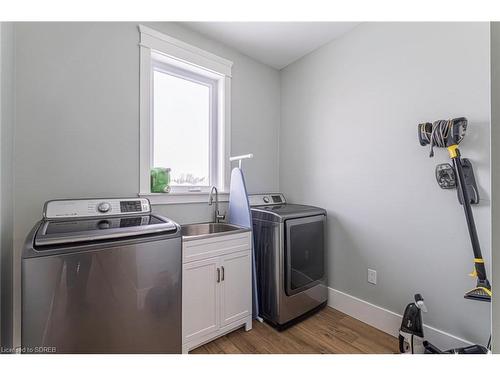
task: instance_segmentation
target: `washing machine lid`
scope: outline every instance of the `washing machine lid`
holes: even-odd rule
[[[68,199],[52,200],[45,203],[43,211],[44,219],[36,231],[33,241],[33,246],[47,248],[51,245],[60,245],[80,243],[88,243],[103,240],[120,239],[151,234],[173,233],[180,232],[179,227],[175,222],[158,215],[151,214],[151,205],[147,198],[103,198],[81,199]]]
[[[260,206],[252,207],[252,215],[254,219],[258,219],[272,221],[277,221],[281,222],[286,220],[295,218],[319,215],[326,215],[326,210],[318,207],[306,205],[291,204],[287,204],[277,205],[273,204],[273,205]]]
[[[157,215],[149,214],[144,215],[112,216],[67,220],[44,220],[36,233],[34,240],[35,247],[48,247],[51,245],[59,245],[94,242],[103,240],[120,239],[145,235],[175,233],[178,229],[178,225],[174,222],[166,218]]]

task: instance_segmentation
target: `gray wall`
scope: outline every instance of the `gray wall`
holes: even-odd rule
[[[500,23],[492,21],[491,26],[491,125],[491,155],[493,167],[492,170],[492,228],[500,228],[500,168],[497,167],[500,160],[500,106],[498,105],[500,102]],[[497,230],[492,232],[492,269],[493,273],[492,277],[494,284],[494,290],[496,290],[500,284],[500,231]],[[500,353],[500,300],[497,298],[498,294],[494,293],[492,301],[492,305],[493,353]]]
[[[26,234],[40,216],[44,200],[65,197],[133,196],[138,193],[139,179],[139,35],[136,23],[16,23],[15,28],[16,89],[15,184],[15,245],[18,252]],[[232,98],[232,128],[231,145],[233,154],[253,152],[256,157],[245,166],[249,191],[276,190],[278,186],[278,152],[277,148],[279,127],[279,72],[174,23],[147,24],[158,30],[233,61]],[[207,204],[156,206],[155,211],[163,213],[180,223],[210,220],[210,211]],[[16,293],[16,316],[18,316],[19,297]],[[16,324],[16,335],[20,329]]]
[[[13,122],[14,118],[13,107],[13,75],[14,69],[13,24],[2,22],[0,26],[0,149],[0,274],[0,347],[9,348],[12,344],[12,288],[13,212],[13,177],[12,173],[13,131]]]
[[[462,145],[463,154],[473,161],[482,199],[479,206],[474,208],[481,243],[488,265],[490,258],[490,148],[489,23],[366,23],[285,68],[281,77],[280,186],[290,200],[325,207],[328,211],[329,282],[331,287],[400,314],[416,292],[422,292],[430,312],[424,316],[427,324],[460,337],[485,344],[490,331],[490,305],[463,300],[464,292],[474,286],[474,280],[467,276],[473,266],[471,248],[462,211],[454,191],[442,191],[434,181],[435,164],[448,161],[446,150],[438,149],[433,160],[428,157],[429,150],[419,145],[416,131],[418,122],[461,116],[469,118],[469,131]],[[378,282],[376,286],[367,283],[367,267],[378,270]]]

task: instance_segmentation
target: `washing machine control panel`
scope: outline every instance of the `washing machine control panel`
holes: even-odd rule
[[[275,205],[279,205],[287,203],[286,202],[284,195],[281,193],[267,193],[265,194],[251,194],[248,196],[249,200],[250,206]]]
[[[120,199],[114,198],[108,199],[85,199],[63,200],[53,200],[46,203],[44,209],[44,218],[51,219],[77,218],[82,217],[111,216],[150,213],[151,209],[149,200],[145,198],[124,198]]]

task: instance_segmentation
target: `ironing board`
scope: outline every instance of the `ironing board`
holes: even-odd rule
[[[228,223],[253,229],[252,218],[244,176],[241,168],[236,167],[232,171],[231,175],[230,190],[228,214]],[[259,314],[258,306],[258,300],[255,261],[255,257],[253,239],[253,232],[251,238],[252,250],[251,248],[252,260],[252,317],[257,318]]]

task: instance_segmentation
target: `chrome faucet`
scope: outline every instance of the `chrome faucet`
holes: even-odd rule
[[[214,203],[214,194],[215,192],[215,196],[214,217],[214,221],[215,223],[219,223],[220,221],[225,219],[225,215],[224,214],[220,214],[219,210],[219,206],[218,191],[216,187],[217,186],[212,186],[209,196],[209,200],[208,204],[211,205]]]

